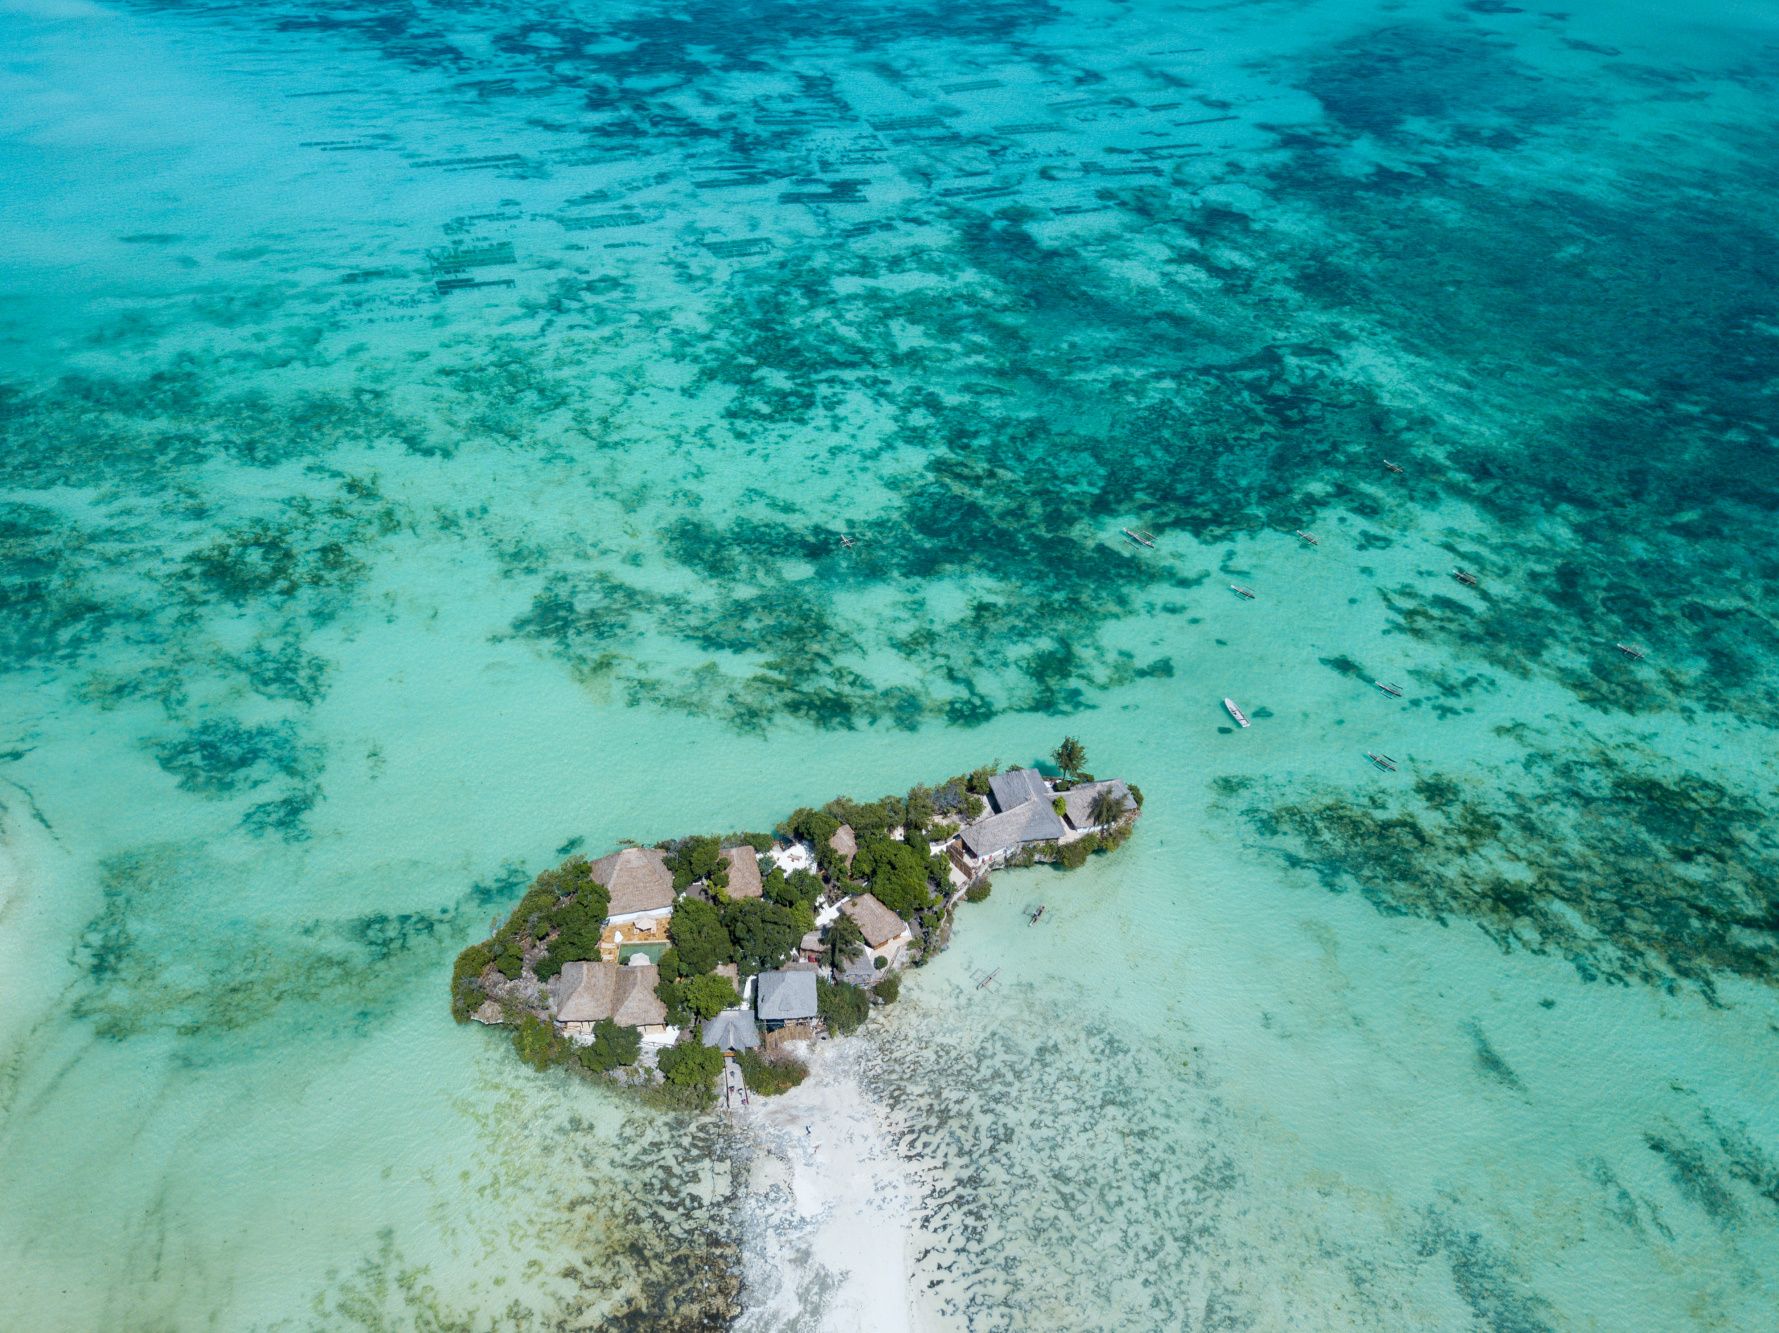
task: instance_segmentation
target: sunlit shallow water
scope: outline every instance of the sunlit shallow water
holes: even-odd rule
[[[865,1038],[855,1068],[907,1167],[919,1223],[904,1261],[915,1318],[964,1327],[1760,1327],[1779,1294],[1779,1114],[1774,1100],[1773,558],[1759,538],[1779,500],[1771,437],[1774,39],[1753,14],[1416,7],[908,6],[354,9],[8,6],[0,90],[0,572],[6,870],[0,876],[0,1247],[15,1295],[47,1327],[697,1326],[749,1306],[745,1257],[763,1238],[742,1142],[522,1070],[491,1033],[453,1028],[443,999],[451,957],[568,845],[765,826],[795,805],[1038,756],[1067,729],[1150,797],[1136,839],[1077,875],[1010,874]],[[1154,553],[1119,541],[1127,522],[1161,534]],[[1217,703],[1229,693],[1256,718],[1235,733]]]

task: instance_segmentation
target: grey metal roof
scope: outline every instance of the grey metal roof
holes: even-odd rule
[[[990,795],[995,811],[1007,812],[1032,799],[1039,798],[1049,799],[1041,774],[1035,768],[1018,768],[990,778]]]
[[[1064,794],[1067,820],[1076,829],[1092,828],[1091,809],[1095,798],[1100,791],[1110,790],[1122,798],[1123,808],[1127,812],[1136,808],[1134,799],[1123,779],[1115,779],[1076,786]]]
[[[756,983],[756,1013],[762,1021],[783,1021],[813,1018],[817,1013],[816,971],[779,970],[760,973]]]
[[[961,838],[970,855],[980,858],[994,855],[1024,843],[1040,842],[1060,839],[1064,832],[1062,821],[1056,814],[1049,796],[1030,800],[1003,813],[986,817],[965,828]]]
[[[760,1038],[752,1015],[744,1009],[730,1009],[718,1014],[703,1025],[702,1038],[705,1045],[728,1050],[754,1049],[760,1045]]]

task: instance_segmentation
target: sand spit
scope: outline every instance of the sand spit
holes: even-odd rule
[[[736,1118],[753,1145],[748,1200],[745,1206],[744,1315],[737,1327],[744,1333],[790,1333],[794,1330],[872,1329],[892,1333],[918,1328],[908,1285],[908,1249],[916,1194],[908,1170],[862,1084],[859,1059],[862,1037],[840,1043],[818,1042],[805,1055],[812,1073],[803,1086],[775,1099],[757,1099]]]

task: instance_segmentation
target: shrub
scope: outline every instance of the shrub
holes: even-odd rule
[[[1084,865],[1090,854],[1098,844],[1090,845],[1091,838],[1083,838],[1074,841],[1060,844],[1057,853],[1057,858],[1063,868],[1071,870]]]
[[[786,1092],[802,1083],[808,1075],[807,1066],[793,1058],[783,1057],[767,1059],[754,1050],[743,1050],[735,1056],[748,1089],[759,1096],[774,1096]]]
[[[1126,781],[1126,785],[1136,806],[1141,809],[1144,799],[1141,789],[1133,782]]]
[[[726,885],[727,862],[721,855],[721,841],[716,837],[696,836],[679,840],[667,846],[666,863],[673,875],[675,891],[680,891],[699,880],[708,880],[720,886]]]
[[[888,964],[888,959],[880,955],[874,958],[873,964],[874,970],[881,971],[887,968]]]
[[[732,956],[744,973],[754,974],[775,967],[791,955],[805,932],[804,921],[813,918],[778,904],[749,898],[732,904],[723,912],[723,923],[733,944]]]
[[[555,1030],[551,1024],[528,1013],[520,1021],[513,1033],[514,1046],[520,1058],[535,1069],[542,1070],[566,1058],[570,1046]]]
[[[901,982],[901,976],[897,974],[891,974],[878,982],[874,988],[874,994],[882,1002],[886,1004],[894,1003],[898,1000]]]
[[[684,975],[696,975],[708,972],[733,958],[732,944],[717,908],[696,899],[684,898],[675,903],[669,923],[669,933],[676,951],[679,970]]]
[[[868,993],[863,989],[844,982],[832,983],[817,977],[818,1013],[831,1032],[847,1036],[863,1023],[868,1013],[870,1003]]]
[[[998,765],[988,765],[972,771],[965,780],[967,791],[980,796],[987,796],[990,791],[990,781],[998,772]]]
[[[621,1027],[608,1018],[595,1024],[593,1043],[587,1046],[575,1048],[575,1054],[582,1067],[590,1072],[602,1073],[635,1063],[640,1053],[641,1037],[637,1029]]]
[[[504,977],[509,980],[517,979],[523,970],[523,958],[516,948],[510,948],[495,959],[495,966]]]
[[[739,1003],[739,997],[734,987],[726,978],[712,974],[702,974],[680,984],[681,997],[686,1007],[699,1018],[708,1019]]]
[[[987,900],[991,894],[992,884],[990,878],[984,877],[971,883],[966,890],[964,897],[966,902],[979,903]]]
[[[874,895],[893,912],[905,919],[923,908],[932,900],[927,884],[932,868],[929,858],[911,846],[881,836],[862,840],[853,864],[854,874],[863,878]]]
[[[722,1065],[722,1055],[714,1048],[705,1046],[693,1040],[663,1049],[657,1063],[669,1086],[695,1090],[702,1094],[700,1100],[707,1101],[711,1094],[711,1086]]]
[[[468,1022],[474,1010],[486,997],[479,980],[482,973],[493,959],[493,942],[485,941],[470,946],[459,954],[454,964],[451,988],[451,1007],[454,1020],[459,1023]]]
[[[1060,817],[1066,816],[1067,808],[1065,797],[1058,796],[1053,799],[1053,808],[1056,814]]]

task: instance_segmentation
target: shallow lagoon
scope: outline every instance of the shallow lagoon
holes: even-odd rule
[[[1779,506],[1770,435],[1773,32],[1730,7],[1679,22],[1604,5],[1562,16],[1505,7],[799,6],[478,10],[11,6],[0,108],[0,450],[0,785],[11,866],[0,902],[0,1254],[51,1327],[513,1325],[721,1318],[751,1235],[726,1134],[646,1121],[584,1089],[539,1080],[445,1015],[449,961],[567,842],[762,825],[800,802],[1034,757],[1068,728],[1151,797],[1138,839],[1074,879],[1010,875],[868,1041],[862,1076],[901,1133],[930,1235],[907,1257],[917,1310],[945,1326],[1041,1327],[1093,1318],[1102,1326],[1751,1326],[1774,1304],[1779,1116],[1772,1093],[1774,557],[1752,536]],[[1163,534],[1152,555],[1117,542],[1127,521]],[[1229,692],[1257,719],[1236,736],[1216,705]]]

